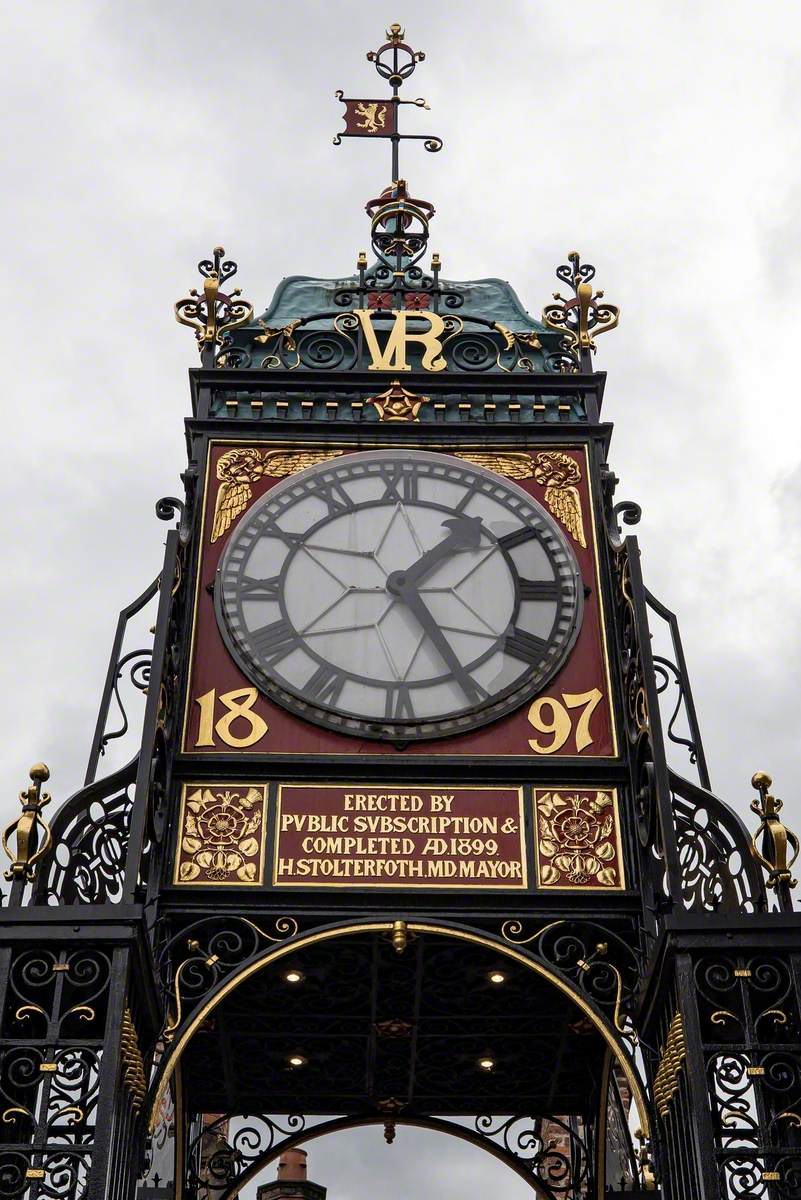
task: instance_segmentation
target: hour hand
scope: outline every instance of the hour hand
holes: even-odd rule
[[[438,543],[426,552],[406,570],[392,572],[387,579],[387,588],[393,595],[401,595],[405,588],[417,585],[444,559],[459,551],[479,549],[483,529],[481,518],[457,515],[442,521],[443,526],[449,530],[448,534]]]

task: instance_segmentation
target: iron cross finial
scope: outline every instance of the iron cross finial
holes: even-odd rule
[[[399,180],[399,145],[401,140],[422,140],[427,151],[436,152],[442,148],[442,139],[435,135],[400,134],[398,126],[399,105],[406,104],[428,109],[428,103],[421,97],[411,100],[400,100],[399,89],[413,73],[418,63],[425,59],[425,52],[413,50],[405,41],[405,31],[399,23],[393,23],[386,32],[387,41],[377,50],[367,52],[367,60],[373,63],[379,76],[390,84],[393,96],[383,99],[346,98],[340,89],[334,94],[345,106],[344,119],[345,129],[334,137],[334,144],[339,145],[343,137],[359,137],[386,138],[391,140],[391,178],[393,182]]]

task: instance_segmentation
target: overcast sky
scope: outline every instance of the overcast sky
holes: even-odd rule
[[[80,783],[117,613],[157,573],[165,530],[152,513],[156,497],[177,492],[185,459],[182,420],[190,408],[186,371],[197,359],[193,335],[172,320],[172,303],[197,283],[196,262],[221,241],[240,265],[239,284],[259,312],[285,274],[347,274],[369,237],[363,204],[390,180],[386,148],[353,141],[332,147],[341,114],[332,92],[373,96],[376,76],[363,57],[396,18],[428,56],[408,90],[431,101],[432,113],[407,112],[405,125],[444,137],[441,155],[407,148],[402,168],[415,193],[437,204],[432,240],[449,278],[507,277],[535,315],[557,287],[552,271],[574,247],[598,267],[598,284],[621,309],[620,328],[599,341],[598,367],[609,372],[604,415],[617,424],[610,460],[621,480],[619,494],[642,504],[641,538],[646,584],[679,614],[715,789],[748,819],[751,772],[767,768],[800,825],[798,757],[801,557],[801,406],[798,393],[801,194],[801,24],[797,0],[723,1],[421,3],[350,5],[299,0],[220,7],[207,0],[88,3],[84,0],[4,0],[3,77],[5,423],[2,740],[4,808],[10,812],[33,760],[49,762],[54,796],[64,800]],[[377,1134],[314,1147],[314,1175],[336,1200],[489,1194],[498,1179],[512,1198],[527,1190],[484,1156],[462,1149],[406,1133],[388,1150]],[[372,1168],[392,1163],[377,1189]],[[364,1145],[370,1170],[353,1167]]]

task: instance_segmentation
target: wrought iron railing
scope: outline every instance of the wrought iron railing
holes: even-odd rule
[[[107,778],[89,783],[63,804],[51,826],[52,850],[44,861],[33,886],[31,902],[55,905],[115,903],[121,901],[134,792],[139,755]]]
[[[670,771],[669,777],[681,872],[681,891],[685,907],[691,910],[728,913],[764,911],[767,906],[764,882],[759,868],[750,853],[750,840],[747,830],[735,812],[710,792]]]

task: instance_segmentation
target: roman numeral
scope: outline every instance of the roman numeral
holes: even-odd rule
[[[313,495],[325,502],[331,516],[351,511],[354,506],[350,497],[341,484],[334,480],[326,480],[314,484]]]
[[[554,600],[559,597],[561,590],[559,583],[555,580],[544,581],[519,578],[518,582],[519,592],[521,600]]]
[[[524,528],[506,535],[498,539],[498,543],[504,550],[508,551],[521,544],[537,536],[537,531],[529,527]]]
[[[540,661],[548,645],[547,641],[515,626],[508,632],[502,649],[505,654],[532,664]]]
[[[285,531],[278,526],[274,517],[270,517],[264,526],[262,537],[275,537],[281,540],[289,549],[296,549],[303,543],[303,536],[298,534]]]
[[[346,682],[345,675],[329,664],[322,664],[305,685],[304,691],[308,698],[322,704],[336,704]]]
[[[385,708],[385,719],[413,719],[415,715],[409,687],[404,684],[397,684],[387,688]]]
[[[394,469],[391,473],[387,472],[384,476],[385,484],[385,491],[382,499],[410,502],[418,500],[418,478],[416,472],[399,469]]]
[[[277,598],[280,591],[280,575],[265,579],[258,579],[244,578],[240,584],[240,595],[249,598]]]
[[[285,656],[299,643],[298,635],[290,623],[284,619],[280,619],[250,633],[250,639],[254,648],[266,663],[272,663]]]

